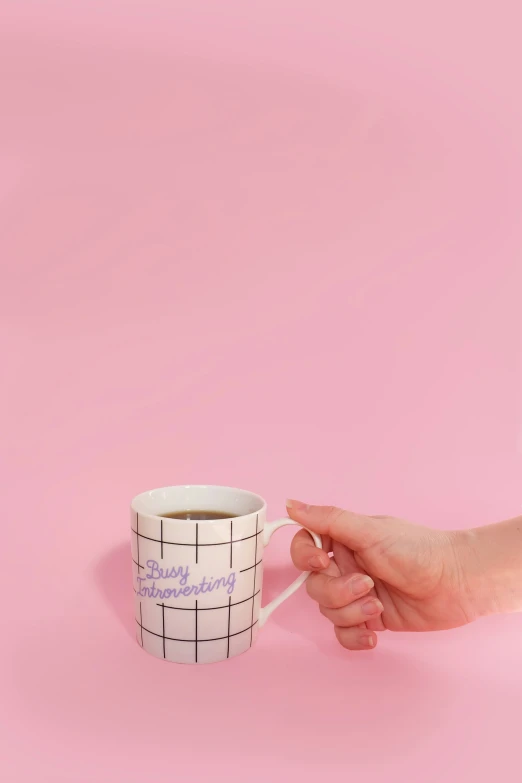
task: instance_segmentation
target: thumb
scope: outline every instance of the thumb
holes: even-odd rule
[[[377,543],[384,538],[389,530],[382,519],[362,515],[331,506],[318,506],[308,505],[296,500],[288,500],[286,505],[290,518],[307,528],[323,536],[328,536],[355,551],[367,548]]]

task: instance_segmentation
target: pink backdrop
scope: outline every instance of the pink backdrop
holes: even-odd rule
[[[521,285],[522,116],[519,2],[377,2],[277,0],[146,0],[0,2],[0,212],[2,388],[2,674],[6,677],[0,719],[5,783],[40,782],[244,781],[290,780],[290,772],[306,783],[334,775],[346,780],[448,782],[520,779],[521,616],[494,618],[459,631],[417,637],[385,634],[375,654],[350,655],[336,645],[330,627],[301,592],[278,611],[249,655],[215,667],[183,668],[148,657],[134,642],[127,503],[136,492],[161,484],[205,481],[243,486],[266,496],[273,517],[282,515],[286,495],[450,527],[487,523],[522,511]],[[269,551],[268,598],[291,579],[287,534],[280,533]]]

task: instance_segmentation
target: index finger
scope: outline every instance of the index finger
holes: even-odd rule
[[[299,569],[303,571],[318,570],[326,569],[330,563],[330,559],[325,551],[317,547],[310,535],[306,530],[300,530],[294,537],[291,546],[291,555],[294,565]]]

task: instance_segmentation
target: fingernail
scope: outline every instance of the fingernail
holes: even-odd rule
[[[383,606],[380,601],[376,600],[371,600],[364,603],[361,608],[364,614],[370,616],[380,614],[383,610]]]
[[[307,511],[311,507],[307,503],[303,503],[299,500],[286,500],[286,507],[294,510],[295,511]]]
[[[375,639],[373,635],[361,639],[361,642],[372,649],[375,645]]]
[[[309,509],[309,505],[303,503],[299,501],[292,499],[286,500],[286,507],[298,511],[306,511]]]
[[[358,575],[349,579],[349,583],[351,587],[352,593],[355,595],[361,595],[367,592],[374,586],[374,582],[369,576],[365,575]]]
[[[321,570],[326,568],[328,564],[324,562],[324,559],[318,555],[314,555],[309,559],[308,563],[311,569],[317,570]]]

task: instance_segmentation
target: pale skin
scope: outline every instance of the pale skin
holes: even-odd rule
[[[288,515],[298,523],[322,536],[323,549],[318,549],[305,529],[296,534],[292,543],[292,560],[300,570],[313,572],[307,581],[307,589],[311,598],[318,603],[321,613],[332,622],[337,639],[343,647],[352,650],[371,650],[376,646],[379,632],[388,629],[394,631],[430,631],[454,628],[491,614],[522,611],[522,516],[480,528],[449,532],[418,526],[397,518],[382,516],[366,516],[334,507],[311,506],[295,500],[287,502]]]

